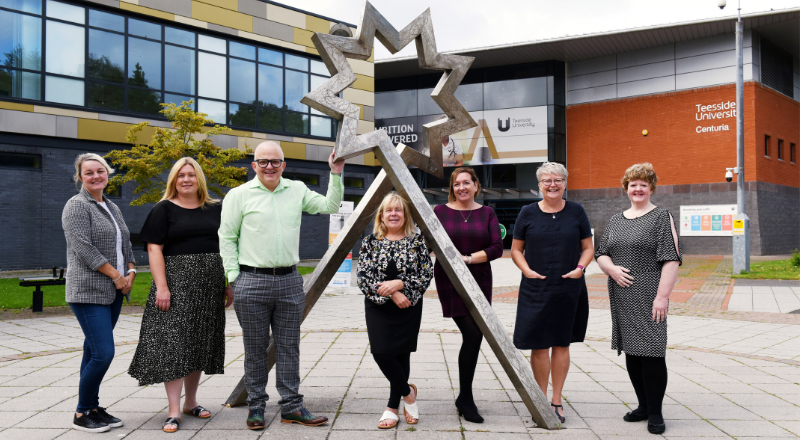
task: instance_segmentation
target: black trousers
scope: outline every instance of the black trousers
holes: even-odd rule
[[[386,378],[389,380],[391,388],[387,408],[398,409],[401,397],[409,395],[411,391],[408,385],[408,380],[410,376],[410,353],[398,355],[373,353],[373,357]]]
[[[626,354],[626,365],[629,376],[637,396],[639,407],[635,412],[661,418],[662,410],[662,405],[667,385],[668,374],[664,357],[651,357],[637,356]]]

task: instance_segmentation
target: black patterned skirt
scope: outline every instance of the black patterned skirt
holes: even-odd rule
[[[164,257],[167,283],[171,296],[169,309],[163,312],[156,307],[156,284],[152,284],[142,319],[139,342],[128,373],[139,381],[140,386],[171,381],[185,377],[196,371],[202,371],[208,374],[223,374],[225,351],[224,271],[220,254],[207,253]]]

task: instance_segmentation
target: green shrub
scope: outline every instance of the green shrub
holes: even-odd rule
[[[800,267],[800,250],[799,252],[797,248],[793,251],[791,258],[790,259],[791,264],[796,267]]]

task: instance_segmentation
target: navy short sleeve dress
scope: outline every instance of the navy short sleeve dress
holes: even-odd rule
[[[581,253],[581,240],[592,236],[590,222],[581,204],[566,201],[564,209],[556,213],[544,213],[537,202],[522,208],[515,226],[513,238],[525,241],[525,258],[530,268],[547,278],[543,279],[529,279],[522,276],[519,293],[516,322],[513,340],[517,349],[546,349],[554,346],[567,347],[573,342],[582,342],[585,336],[589,314],[588,294],[584,277],[574,279],[561,277],[577,267]]]

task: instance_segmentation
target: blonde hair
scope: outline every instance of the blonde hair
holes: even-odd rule
[[[640,180],[648,182],[652,193],[655,193],[657,183],[658,179],[653,167],[652,164],[646,162],[644,163],[634,164],[627,169],[621,181],[623,188],[627,191],[630,182],[636,180]]]
[[[395,192],[390,192],[382,201],[377,211],[375,216],[373,232],[377,239],[383,239],[387,232],[387,228],[382,219],[383,213],[387,207],[399,205],[402,207],[404,218],[404,234],[407,238],[415,233],[416,227],[410,215],[408,204],[400,195]]]
[[[550,175],[552,174],[556,175],[560,175],[565,181],[569,175],[565,166],[559,163],[555,162],[545,162],[537,169],[536,173],[537,181],[541,181],[542,176],[546,174]]]
[[[169,200],[177,196],[177,190],[176,186],[178,173],[185,165],[191,165],[195,171],[198,184],[198,195],[202,207],[220,202],[219,200],[211,198],[208,193],[206,179],[202,169],[195,159],[188,157],[183,157],[174,163],[169,175],[164,195],[161,200]]]
[[[73,179],[75,183],[81,183],[81,168],[83,163],[87,161],[96,161],[105,167],[109,175],[114,173],[114,169],[111,168],[105,159],[101,156],[97,154],[93,153],[84,153],[77,156],[74,163],[75,169],[75,173]]]
[[[476,187],[476,192],[475,196],[481,193],[481,185],[475,172],[473,168],[467,167],[460,167],[453,171],[450,178],[448,200],[450,203],[454,203],[456,199],[454,191],[454,184],[456,180],[460,174],[465,173],[469,174],[473,183],[475,183]]]

